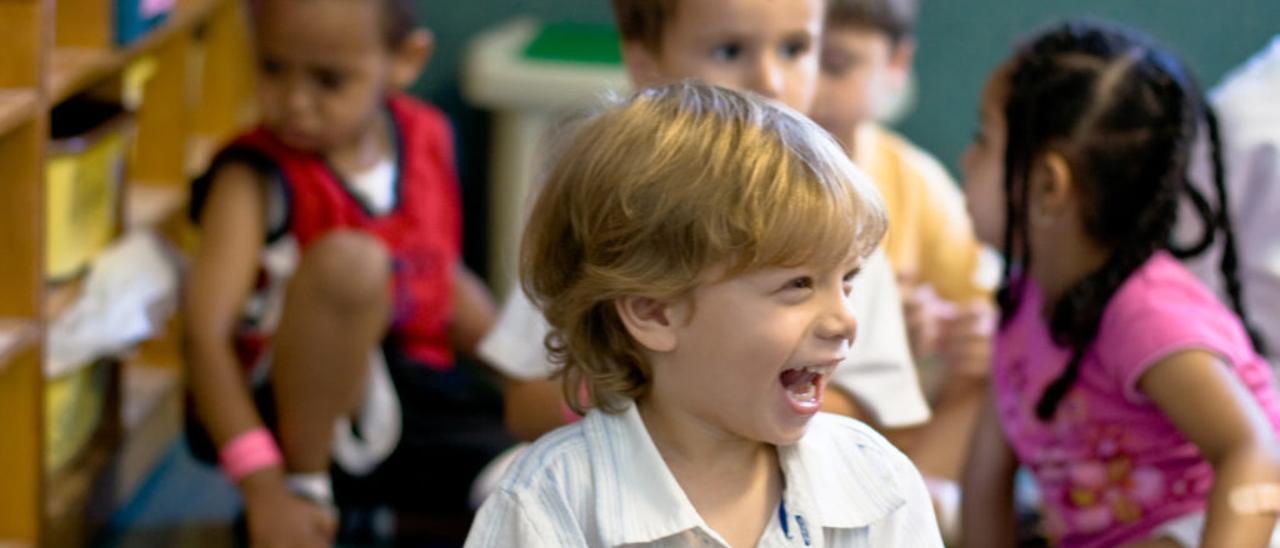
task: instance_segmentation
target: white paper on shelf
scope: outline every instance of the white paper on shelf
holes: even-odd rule
[[[45,374],[51,378],[70,373],[102,356],[116,355],[160,332],[177,307],[178,299],[179,273],[176,261],[159,238],[150,231],[130,231],[96,258],[85,280],[82,295],[59,317],[54,320],[48,333],[48,352],[45,362]]]

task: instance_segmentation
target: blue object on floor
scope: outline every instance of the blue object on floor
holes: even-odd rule
[[[164,531],[171,534],[182,530],[220,528],[230,529],[242,504],[238,492],[219,471],[194,460],[180,436],[170,447],[131,500],[114,514],[99,546],[134,546],[130,538],[139,535],[148,536],[149,532]]]

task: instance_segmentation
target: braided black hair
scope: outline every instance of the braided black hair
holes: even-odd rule
[[[1046,389],[1036,406],[1037,417],[1047,422],[1076,381],[1086,348],[1095,340],[1106,304],[1129,276],[1160,249],[1170,249],[1180,195],[1187,194],[1207,225],[1204,237],[1189,249],[1172,249],[1181,256],[1203,252],[1212,241],[1215,230],[1223,233],[1225,241],[1222,269],[1236,312],[1243,317],[1233,236],[1228,221],[1216,121],[1194,79],[1174,55],[1137,31],[1099,22],[1078,20],[1066,22],[1044,31],[1017,51],[1007,73],[1009,91],[1004,108],[1008,136],[1004,160],[1007,229],[1004,244],[1007,262],[998,298],[1004,323],[1010,321],[1021,304],[1024,276],[1011,274],[1015,264],[1030,264],[1031,252],[1026,234],[1029,193],[1027,183],[1033,166],[1049,150],[1061,153],[1071,165],[1083,203],[1082,219],[1089,236],[1112,251],[1103,265],[1069,288],[1051,307],[1050,330],[1056,343],[1071,348],[1071,357],[1063,372]],[[1202,118],[1209,130],[1220,207],[1216,213],[1186,179],[1195,134]]]

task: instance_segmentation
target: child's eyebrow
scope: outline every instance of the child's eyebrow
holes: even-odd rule
[[[305,66],[308,71],[319,72],[328,72],[342,74],[352,73],[359,70],[364,66],[360,63],[353,62],[347,63],[337,62],[332,60],[318,63],[310,63]]]
[[[750,38],[750,34],[734,29],[714,27],[709,27],[703,32],[702,39],[705,43],[716,44],[728,42],[743,43],[748,42]]]
[[[802,29],[797,29],[788,32],[784,35],[786,39],[794,39],[813,40],[815,37],[815,33],[806,28]]]

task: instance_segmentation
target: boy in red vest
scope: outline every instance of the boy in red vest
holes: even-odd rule
[[[470,377],[454,367],[454,349],[469,353],[492,322],[492,305],[483,287],[460,261],[461,215],[449,123],[441,111],[396,92],[415,81],[433,49],[430,33],[414,27],[406,0],[266,0],[259,3],[255,21],[259,53],[261,125],[225,148],[193,190],[192,214],[203,230],[185,298],[191,389],[196,417],[188,436],[196,455],[218,462],[243,493],[252,546],[330,546],[335,536],[334,508],[379,504],[420,513],[460,516],[457,535],[464,535],[469,517],[466,500],[472,477],[512,443],[502,424],[500,409],[478,403]]]

